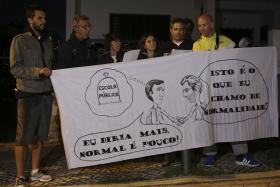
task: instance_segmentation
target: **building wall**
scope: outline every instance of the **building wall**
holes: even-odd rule
[[[83,0],[67,0],[67,20],[66,22],[67,26],[66,31],[68,37],[71,32],[71,19],[73,18],[75,9],[75,2],[79,1],[81,9],[80,13],[88,15],[93,25],[93,29],[91,35],[92,38],[97,39],[103,39],[102,34],[109,32],[109,17],[110,13],[117,13],[138,14],[161,15],[171,15],[171,17],[187,17],[193,19],[194,22],[200,13],[202,6],[208,10],[205,10],[214,13],[215,11],[215,0],[209,0],[205,1],[201,0],[162,0],[143,0],[139,1],[133,0]],[[196,38],[199,36],[197,31],[195,28],[194,37]]]
[[[109,32],[109,14],[114,13],[157,14],[170,15],[173,17],[188,17],[192,19],[196,22],[196,17],[200,14],[201,8],[212,15],[216,20],[216,24],[217,28],[239,28],[244,29],[249,28],[254,30],[253,37],[254,43],[257,45],[262,45],[260,38],[260,26],[268,25],[269,29],[280,29],[280,0],[216,0],[172,0],[174,1],[166,0],[141,0],[143,1],[130,0],[67,0],[66,36],[69,37],[71,30],[71,21],[75,13],[75,3],[80,5],[80,12],[89,15],[93,25],[93,31],[90,36],[96,39],[102,39],[102,34]],[[194,38],[198,38],[199,35],[195,27]]]

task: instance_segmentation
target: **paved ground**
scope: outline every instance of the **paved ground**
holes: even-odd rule
[[[80,168],[69,170],[67,168],[63,147],[62,145],[58,144],[47,146],[44,153],[42,162],[44,169],[48,171],[55,179],[49,183],[36,182],[28,183],[32,186],[58,186],[81,185],[99,184],[120,183],[148,180],[170,178],[182,176],[182,165],[179,158],[173,160],[170,165],[165,165],[163,156],[155,156],[131,160],[103,165],[84,168]],[[249,148],[255,158],[264,164],[262,166],[255,168],[234,165],[234,156],[231,152],[229,144],[219,144],[219,152],[218,159],[215,166],[211,168],[207,168],[202,165],[203,161],[200,149],[192,150],[192,164],[189,176],[214,176],[227,174],[248,173],[265,171],[278,170],[280,169],[280,139],[272,138],[274,139],[267,139],[252,141],[249,144]],[[10,147],[5,145],[0,147],[0,182],[1,186],[13,186],[15,177],[15,166],[13,149]],[[28,165],[27,172],[30,167],[30,159],[28,159]]]

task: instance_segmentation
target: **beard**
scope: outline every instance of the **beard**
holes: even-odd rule
[[[41,33],[41,32],[45,31],[46,25],[44,24],[38,25],[34,24],[32,25],[34,30]]]

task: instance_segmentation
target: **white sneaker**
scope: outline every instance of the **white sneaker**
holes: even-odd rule
[[[36,181],[47,182],[52,180],[53,179],[52,177],[42,170],[38,169],[36,173],[31,174],[30,179],[32,181]]]

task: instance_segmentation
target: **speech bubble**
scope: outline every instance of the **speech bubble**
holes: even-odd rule
[[[93,133],[85,135],[79,138],[75,143],[74,152],[77,158],[84,161],[97,161],[104,160],[120,156],[134,153],[143,151],[147,152],[150,150],[158,149],[162,149],[168,147],[175,146],[181,143],[182,139],[182,132],[177,127],[170,125],[166,124],[150,125],[142,124],[140,120],[142,113],[137,119],[126,127],[110,131]]]
[[[116,117],[122,115],[131,105],[133,101],[133,89],[128,81],[126,76],[121,72],[117,70],[108,68],[104,68],[99,70],[93,74],[86,90],[85,97],[86,102],[93,114],[101,116]]]
[[[214,124],[231,124],[257,118],[266,112],[269,106],[269,96],[267,84],[259,70],[254,64],[248,61],[237,59],[229,59],[225,60],[221,60],[210,63],[207,67],[206,66],[198,77],[208,83],[209,93],[209,102],[206,109],[204,111],[203,119],[209,123]]]

